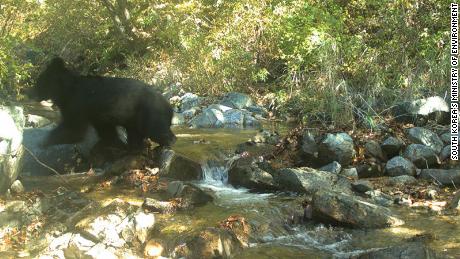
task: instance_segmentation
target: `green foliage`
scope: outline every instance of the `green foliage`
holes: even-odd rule
[[[430,0],[368,1],[358,0],[342,1],[324,0],[236,0],[232,1],[212,0],[173,0],[98,0],[94,1],[76,0],[4,0],[0,5],[0,87],[3,94],[15,95],[19,89],[27,85],[43,63],[39,61],[32,67],[24,52],[31,49],[48,56],[61,55],[81,72],[136,77],[160,86],[179,84],[185,89],[204,94],[220,94],[226,91],[238,91],[264,93],[273,92],[283,111],[307,122],[309,117],[326,118],[339,124],[348,123],[355,118],[352,113],[353,107],[358,107],[368,114],[361,119],[374,125],[377,110],[403,98],[436,93],[441,94],[448,89],[449,19],[446,6],[451,2],[444,0]]]

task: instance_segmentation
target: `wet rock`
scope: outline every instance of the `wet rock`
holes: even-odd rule
[[[397,176],[388,178],[388,184],[393,185],[397,185],[401,186],[414,184],[417,182],[416,178],[410,175],[399,175],[401,176]]]
[[[338,174],[341,172],[342,166],[337,161],[333,161],[333,162],[319,168],[318,170],[323,171],[329,172],[333,173]]]
[[[228,173],[228,180],[230,184],[236,187],[244,187],[256,191],[270,191],[277,190],[278,188],[272,175],[268,172],[261,169],[254,163],[243,163],[241,159],[232,165]]]
[[[382,161],[386,161],[386,157],[385,157],[383,152],[378,142],[376,141],[372,140],[367,142],[366,142],[364,146],[365,150],[365,156],[367,157],[380,159],[378,160]]]
[[[240,93],[232,92],[230,93],[229,93],[225,96],[224,97],[220,103],[223,105],[238,109],[241,109],[246,108],[253,105],[253,101],[252,100],[248,95]]]
[[[0,106],[0,180],[0,194],[4,194],[11,185],[16,179],[21,169],[21,162],[24,152],[22,144],[23,138],[23,129],[25,121],[22,107],[10,107]]]
[[[322,221],[332,222],[341,225],[359,228],[379,228],[402,225],[404,222],[393,215],[390,210],[384,207],[377,205],[353,195],[336,192],[325,190],[321,190],[313,195],[313,218]]]
[[[357,165],[356,170],[357,170],[358,178],[367,178],[380,177],[384,175],[384,170],[382,165],[383,164],[370,161],[359,165]]]
[[[213,201],[213,197],[199,188],[193,185],[189,184],[185,184],[179,181],[174,181],[169,183],[167,189],[172,198],[181,198],[179,206],[182,209],[190,209],[195,207],[204,205],[209,202]]]
[[[232,257],[243,249],[241,244],[234,234],[229,231],[224,229],[214,228],[207,228],[196,236],[186,243],[187,248],[184,254],[179,254],[179,256],[190,258],[227,258]]]
[[[404,143],[398,138],[392,137],[390,136],[384,140],[381,146],[382,149],[385,154],[386,154],[387,158],[391,158],[395,156],[398,156],[403,147]]]
[[[202,176],[202,169],[200,164],[192,160],[181,155],[170,149],[169,149],[159,147],[154,150],[154,157],[158,160],[154,163],[160,168],[160,176],[174,179],[179,180],[199,180]]]
[[[193,118],[190,122],[190,126],[193,128],[219,128],[223,127],[224,123],[224,116],[222,111],[208,107],[208,108],[204,109],[202,113]]]
[[[425,128],[418,127],[414,127],[414,128],[409,129],[407,133],[410,140],[416,144],[421,144],[431,148],[435,151],[436,154],[439,154],[444,146],[443,142],[442,141],[437,134],[436,134],[429,130]]]
[[[424,145],[418,144],[410,144],[406,149],[403,155],[404,157],[413,163],[413,164],[419,168],[429,168],[434,165],[439,164],[439,158],[431,148]]]
[[[171,125],[182,125],[186,123],[184,115],[180,113],[174,113],[171,123],[173,124]]]
[[[292,191],[301,193],[312,194],[316,192],[321,189],[334,189],[339,190],[345,192],[351,192],[351,186],[348,180],[343,177],[330,172],[320,171],[306,167],[301,168],[287,168],[276,171],[276,173],[274,176],[275,182],[279,185],[281,189],[288,191]]]
[[[17,194],[25,192],[24,191],[24,187],[20,181],[19,180],[15,180],[11,186],[10,188],[13,194]]]
[[[258,143],[247,141],[249,142],[242,143],[237,145],[235,152],[237,154],[241,154],[246,153],[250,155],[248,156],[257,157],[272,154],[276,146],[264,143]]]
[[[358,179],[358,175],[357,170],[356,168],[345,168],[347,169],[343,169],[340,173],[340,175],[341,175],[348,178],[353,179]]]
[[[239,128],[243,127],[244,119],[244,115],[242,111],[237,109],[231,109],[227,111],[226,110],[223,114],[224,118],[225,127],[232,128]]]
[[[51,121],[48,119],[39,115],[27,114],[26,117],[25,127],[32,127],[34,128],[47,126],[47,125],[51,124]]]
[[[185,93],[180,99],[180,105],[179,107],[182,112],[196,107],[200,106],[204,99],[195,94],[191,93]]]
[[[394,116],[396,121],[400,122],[409,123],[415,123],[421,119],[426,121],[429,118],[434,120],[439,123],[444,124],[448,121],[449,115],[449,107],[445,100],[439,96],[435,96],[424,99],[421,99],[410,102],[405,102],[397,105],[391,110]]]
[[[76,144],[68,144],[51,146],[44,148],[40,145],[55,126],[53,124],[42,128],[29,128],[24,130],[24,138],[23,143],[40,161],[61,173],[65,173],[73,171],[77,171],[86,169],[90,166],[85,162],[90,156],[93,146],[97,143],[98,139],[97,135],[94,129],[90,127],[85,136],[83,142]],[[54,174],[51,170],[38,163],[27,151],[22,162],[23,165],[22,174],[27,175],[49,175]]]
[[[450,158],[451,149],[451,145],[448,145],[444,147],[441,152],[439,157],[440,161],[444,161]]]
[[[411,242],[406,244],[396,245],[391,247],[376,249],[372,249],[365,252],[359,255],[355,256],[351,256],[350,258],[357,259],[366,259],[371,258],[380,259],[389,258],[387,259],[394,258],[408,258],[426,259],[437,258],[436,254],[429,248],[421,242]]]
[[[335,161],[339,162],[343,166],[349,165],[351,162],[355,154],[353,140],[348,134],[344,133],[339,133],[335,134],[327,134],[326,138],[319,144],[319,148],[318,155],[319,159],[324,163],[329,163]]]
[[[360,193],[365,193],[365,192],[373,190],[373,186],[372,183],[366,180],[357,180],[351,184],[353,190]]]
[[[447,170],[443,169],[422,169],[420,174],[420,178],[424,179],[433,180],[435,183],[445,185],[449,185],[447,186],[454,185],[459,186],[460,184],[460,170],[454,169]]]
[[[416,169],[414,165],[408,160],[402,157],[398,156],[393,158],[388,161],[385,167],[385,174],[389,176],[397,176],[406,175],[415,176],[416,174]]]

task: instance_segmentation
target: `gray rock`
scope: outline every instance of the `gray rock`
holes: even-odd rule
[[[195,117],[190,121],[190,126],[193,128],[219,128],[223,127],[224,123],[224,116],[222,112],[222,111],[211,108],[205,108],[202,113]]]
[[[365,156],[367,157],[379,159],[381,161],[386,161],[386,158],[378,142],[373,140],[366,142],[364,146],[365,150]]]
[[[65,257],[66,258],[78,258],[83,254],[88,251],[94,246],[96,245],[96,243],[86,238],[79,234],[74,234],[69,242],[68,246],[64,249],[63,249]]]
[[[234,109],[234,108],[227,106],[219,104],[212,104],[208,106],[208,108],[218,110],[222,112],[225,112],[229,110]]]
[[[447,186],[454,185],[459,186],[460,184],[460,170],[456,169],[452,169],[448,170],[444,169],[422,169],[420,174],[420,178],[424,179],[433,180],[435,183],[445,185],[449,185]]]
[[[391,176],[397,176],[406,175],[415,176],[416,174],[416,169],[414,165],[408,160],[402,157],[398,156],[393,158],[388,161],[385,167],[385,174]]]
[[[351,185],[353,189],[354,190],[360,193],[365,193],[365,192],[373,190],[373,186],[372,183],[366,180],[358,180],[354,182]]]
[[[222,99],[221,104],[227,106],[238,109],[241,109],[246,108],[253,105],[253,101],[252,100],[248,95],[240,93],[232,92],[230,93],[229,93]]]
[[[146,243],[149,232],[150,231],[154,228],[155,222],[155,218],[154,214],[150,213],[145,213],[141,211],[138,211],[137,213],[133,215],[135,232],[135,235],[140,242],[141,243]]]
[[[251,105],[246,108],[248,111],[254,114],[261,115],[259,116],[266,117],[268,114],[268,110],[263,107],[256,105]]]
[[[337,161],[343,166],[349,165],[352,161],[352,159],[355,155],[353,140],[348,134],[344,133],[338,133],[336,134],[327,134],[326,138],[319,144],[319,150],[318,155],[320,160],[325,163],[329,163],[333,161]]]
[[[408,130],[408,138],[413,142],[416,144],[421,144],[427,146],[431,148],[435,151],[436,154],[439,154],[444,146],[443,142],[439,137],[438,135],[427,129],[419,127],[415,127]]]
[[[442,150],[439,157],[440,161],[444,161],[450,158],[451,149],[451,145],[450,144],[446,146],[442,149]]]
[[[168,192],[172,198],[181,198],[181,201],[179,205],[179,209],[190,209],[198,206],[202,206],[213,200],[213,197],[199,188],[191,184],[185,184],[181,182],[175,181],[168,184]]]
[[[382,149],[385,154],[386,154],[387,158],[391,158],[395,156],[399,155],[399,153],[403,147],[404,143],[398,138],[392,137],[390,136],[384,140],[381,146]]]
[[[313,218],[322,221],[329,221],[337,224],[359,228],[379,228],[402,225],[404,222],[393,215],[390,210],[384,207],[374,204],[367,200],[364,200],[359,197],[351,195],[327,190],[324,189],[314,194],[312,203],[313,207]]]
[[[348,178],[354,179],[358,179],[358,175],[357,170],[356,168],[345,168],[347,169],[343,169],[340,173],[340,175],[344,176]]]
[[[156,158],[155,165],[160,168],[160,176],[174,179],[187,181],[188,180],[199,180],[202,176],[203,172],[200,164],[199,163],[181,155],[170,149],[166,149],[159,147],[154,150],[155,154],[154,157]]]
[[[256,163],[243,163],[244,159],[239,159],[231,168],[228,173],[228,180],[230,184],[236,187],[244,187],[252,190],[259,191],[273,191],[279,189],[275,182],[273,176],[268,172],[259,168]]]
[[[397,122],[414,123],[419,119],[426,119],[430,118],[434,119],[437,123],[447,123],[449,116],[449,107],[446,101],[442,98],[438,96],[436,96],[423,99],[421,99],[410,102],[405,102],[397,105],[391,110]]]
[[[406,149],[403,155],[404,157],[410,161],[419,168],[428,168],[434,165],[439,164],[439,159],[435,153],[431,148],[421,144],[410,144]]]
[[[22,144],[23,138],[23,130],[25,119],[22,108],[18,107],[10,107],[0,106],[0,180],[0,194],[4,194],[11,185],[16,179],[21,169],[21,161],[24,151]]]
[[[421,242],[409,242],[409,243],[383,248],[371,249],[362,253],[358,255],[351,256],[350,258],[355,259],[366,259],[370,258],[381,259],[403,258],[408,259],[412,258],[423,259],[428,259],[437,258],[436,253]]]
[[[150,198],[145,198],[145,199],[141,207],[150,212],[156,213],[169,214],[174,213],[178,208],[178,206],[174,203],[167,201],[160,201],[156,199]]]
[[[116,253],[116,249],[112,247],[111,247],[100,243],[95,245],[90,249],[84,253],[85,257],[91,259],[97,259],[101,258],[108,259],[112,259],[119,258]]]
[[[329,172],[333,173],[338,174],[341,172],[342,166],[337,161],[333,161],[333,162],[319,168],[318,170],[323,171]]]
[[[182,97],[181,95],[180,104],[180,111],[185,111],[193,108],[198,106],[202,103],[203,99],[195,94],[191,93],[185,93]]]
[[[312,194],[316,192],[321,189],[335,189],[344,192],[351,192],[351,186],[348,180],[341,176],[328,172],[320,171],[306,167],[301,168],[287,168],[276,171],[274,175],[275,181],[281,190],[292,191],[301,193]]]
[[[242,111],[237,109],[230,109],[232,110],[228,110],[223,113],[225,127],[232,128],[239,128],[243,127],[244,119],[244,115]]]

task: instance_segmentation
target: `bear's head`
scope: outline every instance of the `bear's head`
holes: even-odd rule
[[[60,96],[60,94],[63,90],[62,88],[65,83],[63,80],[68,73],[64,60],[58,57],[54,57],[49,63],[44,70],[40,74],[37,80],[34,93],[38,99],[43,100],[52,99],[53,101]]]

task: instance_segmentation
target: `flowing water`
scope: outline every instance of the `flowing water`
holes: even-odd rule
[[[203,130],[175,129],[179,142],[173,147],[176,151],[201,163],[204,172],[202,180],[194,183],[202,189],[213,193],[215,201],[204,206],[171,215],[159,215],[157,220],[160,230],[157,237],[171,245],[183,242],[185,237],[198,232],[206,227],[214,227],[232,215],[242,216],[252,225],[250,247],[235,257],[241,258],[346,258],[363,250],[400,244],[406,238],[423,233],[432,235],[434,239],[428,243],[430,247],[452,258],[460,258],[460,215],[442,215],[422,209],[393,208],[406,222],[404,226],[377,230],[356,230],[325,226],[319,223],[309,222],[302,224],[290,224],[290,216],[303,211],[300,205],[301,199],[295,195],[286,193],[252,193],[245,189],[236,189],[229,185],[227,171],[234,158],[231,154],[237,144],[244,142],[257,132],[249,130]],[[115,186],[111,188],[86,194],[90,198],[103,202],[118,197],[140,206],[145,196],[138,191],[122,187]]]

